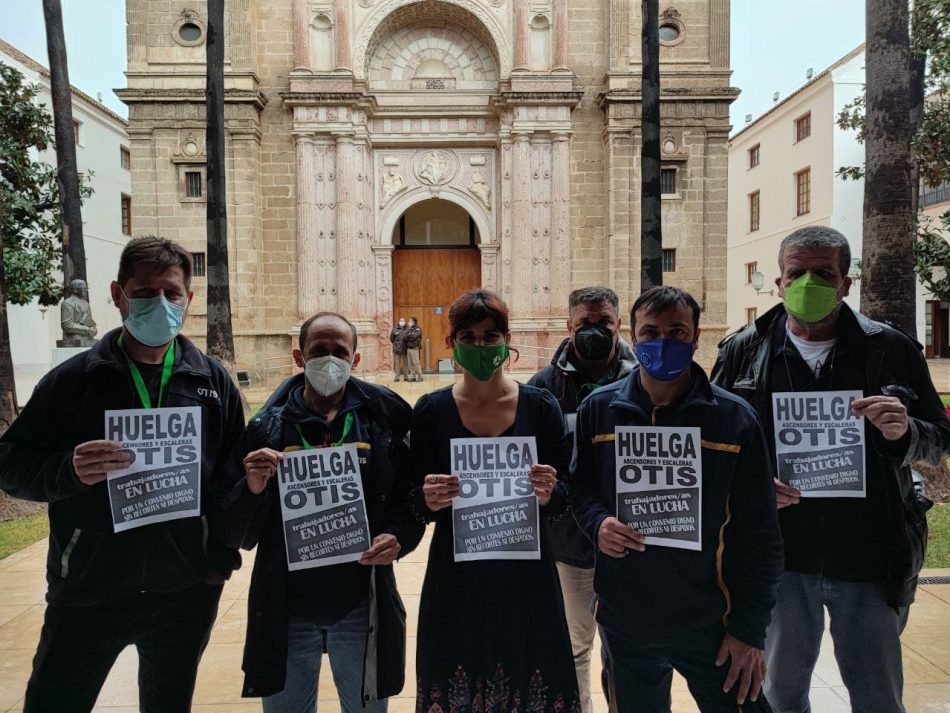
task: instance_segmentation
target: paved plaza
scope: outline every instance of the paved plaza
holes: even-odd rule
[[[41,541],[0,562],[0,711],[22,711],[23,696],[42,622],[44,607],[46,541]],[[903,640],[906,685],[905,702],[909,713],[950,713],[950,584],[921,585]],[[199,713],[221,713],[260,710],[260,701],[241,699],[241,660],[246,620],[248,588],[254,553],[245,554],[245,564],[226,585],[211,640],[200,669],[193,710]],[[392,713],[414,712],[414,660],[416,623],[427,552],[428,536],[417,550],[396,565],[397,580],[409,617],[407,686],[399,696],[389,700]],[[137,665],[134,649],[127,649],[120,657],[101,694],[95,710],[104,713],[134,713],[137,709]],[[847,713],[851,709],[833,655],[831,641],[826,639],[813,681],[812,701],[814,713]],[[319,708],[322,713],[339,711],[328,665],[322,667]],[[395,387],[411,402],[424,392],[450,382],[452,377],[429,378],[426,383],[399,384]],[[697,710],[680,678],[674,684],[673,713],[693,713]],[[950,391],[950,365],[930,364],[939,390]],[[607,711],[599,685],[600,665],[595,661],[594,671],[595,711]],[[950,570],[924,571],[928,576],[949,576]]]

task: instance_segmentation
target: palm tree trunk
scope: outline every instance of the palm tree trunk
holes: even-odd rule
[[[16,394],[14,369],[13,365],[7,315],[7,305],[5,293],[5,269],[3,261],[0,257],[0,434],[4,433],[19,413]],[[2,234],[0,234],[0,256],[2,256]]]
[[[64,257],[64,281],[67,285],[72,278],[86,281],[86,268],[75,138],[67,60],[60,0],[43,0],[49,62],[52,103],[54,121],[60,201],[62,209]]]
[[[224,101],[224,0],[209,0],[208,4],[206,105],[207,119],[206,133],[207,161],[207,353],[219,359],[232,374],[235,360],[229,285],[229,260],[227,238],[227,210],[225,170]]]
[[[914,227],[912,209],[910,106],[910,60],[907,0],[866,0],[866,159],[861,297],[862,311],[874,319],[886,321],[912,334],[916,331],[913,259]]]
[[[654,286],[662,285],[662,253],[660,155],[660,90],[659,65],[658,0],[642,0],[642,32],[641,139],[641,293]]]

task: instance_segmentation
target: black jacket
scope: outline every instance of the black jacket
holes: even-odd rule
[[[931,503],[915,494],[909,466],[912,461],[924,460],[937,465],[950,450],[950,422],[930,379],[928,369],[919,344],[903,333],[885,324],[873,321],[842,304],[840,318],[842,327],[860,335],[865,362],[865,395],[885,394],[901,396],[909,411],[909,431],[901,441],[887,442],[873,426],[867,426],[866,458],[892,476],[883,478],[885,488],[887,520],[880,525],[888,530],[887,546],[880,556],[887,559],[886,587],[889,604],[894,607],[909,605],[914,599],[918,574],[923,562],[927,539],[926,511]],[[712,374],[713,381],[749,401],[763,420],[770,420],[771,408],[770,374],[775,330],[783,323],[784,305],[777,305],[751,325],[723,340]]]
[[[251,581],[248,605],[248,625],[243,664],[245,676],[243,697],[269,696],[285,688],[288,621],[286,550],[276,478],[272,479],[263,493],[256,497],[246,487],[242,469],[235,467],[232,497],[226,513],[227,543],[247,549],[258,548]],[[401,544],[400,558],[409,553],[419,544],[425,528],[414,520],[408,508],[409,471],[406,438],[412,411],[406,402],[389,389],[351,378],[347,384],[349,403],[357,415],[352,440],[368,446],[370,467],[362,476],[371,536],[387,533],[395,535]],[[392,566],[374,566],[368,593],[370,624],[363,673],[363,702],[372,702],[398,693],[404,686],[405,660],[406,613],[397,590]],[[302,388],[304,378],[302,374],[286,380],[249,424],[237,454],[242,455],[265,446],[279,451],[302,444],[288,412],[288,397],[294,389]]]
[[[423,334],[421,328],[417,326],[413,327],[409,326],[407,329],[405,335],[405,345],[407,349],[420,349],[421,347]]]
[[[406,353],[407,347],[406,341],[409,330],[408,327],[399,327],[398,325],[391,330],[390,339],[394,353],[401,354]]]
[[[115,343],[121,330],[110,331],[91,348],[52,370],[40,381],[22,412],[0,439],[0,487],[14,497],[49,502],[50,535],[47,565],[48,603],[60,606],[87,606],[141,591],[166,592],[183,590],[203,580],[209,567],[227,576],[241,564],[237,551],[226,548],[216,535],[222,503],[228,494],[227,457],[245,428],[239,392],[223,367],[182,336],[177,337],[174,371],[166,393],[165,407],[199,406],[202,410],[202,517],[167,521],[114,534],[106,484],[82,485],[72,468],[72,451],[79,443],[104,438],[104,414],[105,410],[142,408],[124,356]]]
[[[646,412],[637,368],[624,379],[596,391],[584,400],[579,409],[570,484],[572,505],[578,525],[594,543],[605,518],[616,515],[615,426],[663,426],[700,427],[702,441],[701,552],[648,545],[644,553],[632,552],[623,558],[613,558],[598,551],[594,587],[598,600],[597,621],[638,643],[656,646],[683,646],[693,642],[718,643],[725,631],[748,644],[762,649],[782,567],[782,544],[775,506],[775,496],[765,441],[755,413],[744,401],[710,384],[702,369],[693,364],[691,390],[679,404]]]
[[[613,368],[596,383],[584,384],[587,380],[571,361],[572,352],[570,339],[565,339],[555,353],[550,364],[539,371],[528,381],[529,385],[545,389],[555,396],[564,416],[569,433],[573,436],[575,415],[583,398],[596,388],[616,381],[626,376],[638,363],[631,346],[621,338],[618,343],[618,358]],[[593,568],[595,564],[595,549],[587,538],[578,528],[573,517],[563,517],[553,521],[550,528],[551,544],[556,560],[578,568]]]

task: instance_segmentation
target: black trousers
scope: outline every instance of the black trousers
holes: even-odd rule
[[[771,709],[762,692],[754,703],[748,700],[740,707],[737,703],[736,696],[737,686],[727,693],[722,690],[729,666],[728,662],[721,667],[714,665],[720,642],[708,646],[686,641],[683,647],[645,647],[608,631],[600,625],[604,662],[603,681],[612,713],[671,713],[671,686],[674,669],[684,677],[691,695],[702,713],[772,713]]]
[[[201,583],[185,590],[171,593],[139,593],[90,607],[66,607],[48,606],[25,698],[24,713],[87,713],[91,711],[108,674],[120,652],[128,645],[135,645],[139,655],[139,698],[141,713],[186,713],[190,710],[199,661],[208,641],[223,587]]]

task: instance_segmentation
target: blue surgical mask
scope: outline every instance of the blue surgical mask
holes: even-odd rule
[[[137,341],[147,346],[157,347],[171,342],[182,329],[186,307],[169,302],[162,294],[151,298],[126,298],[128,305],[128,315],[124,322],[124,326]]]
[[[693,343],[667,338],[658,338],[647,342],[637,342],[635,349],[636,355],[641,367],[655,380],[666,382],[673,381],[689,368],[692,362],[694,347]]]

